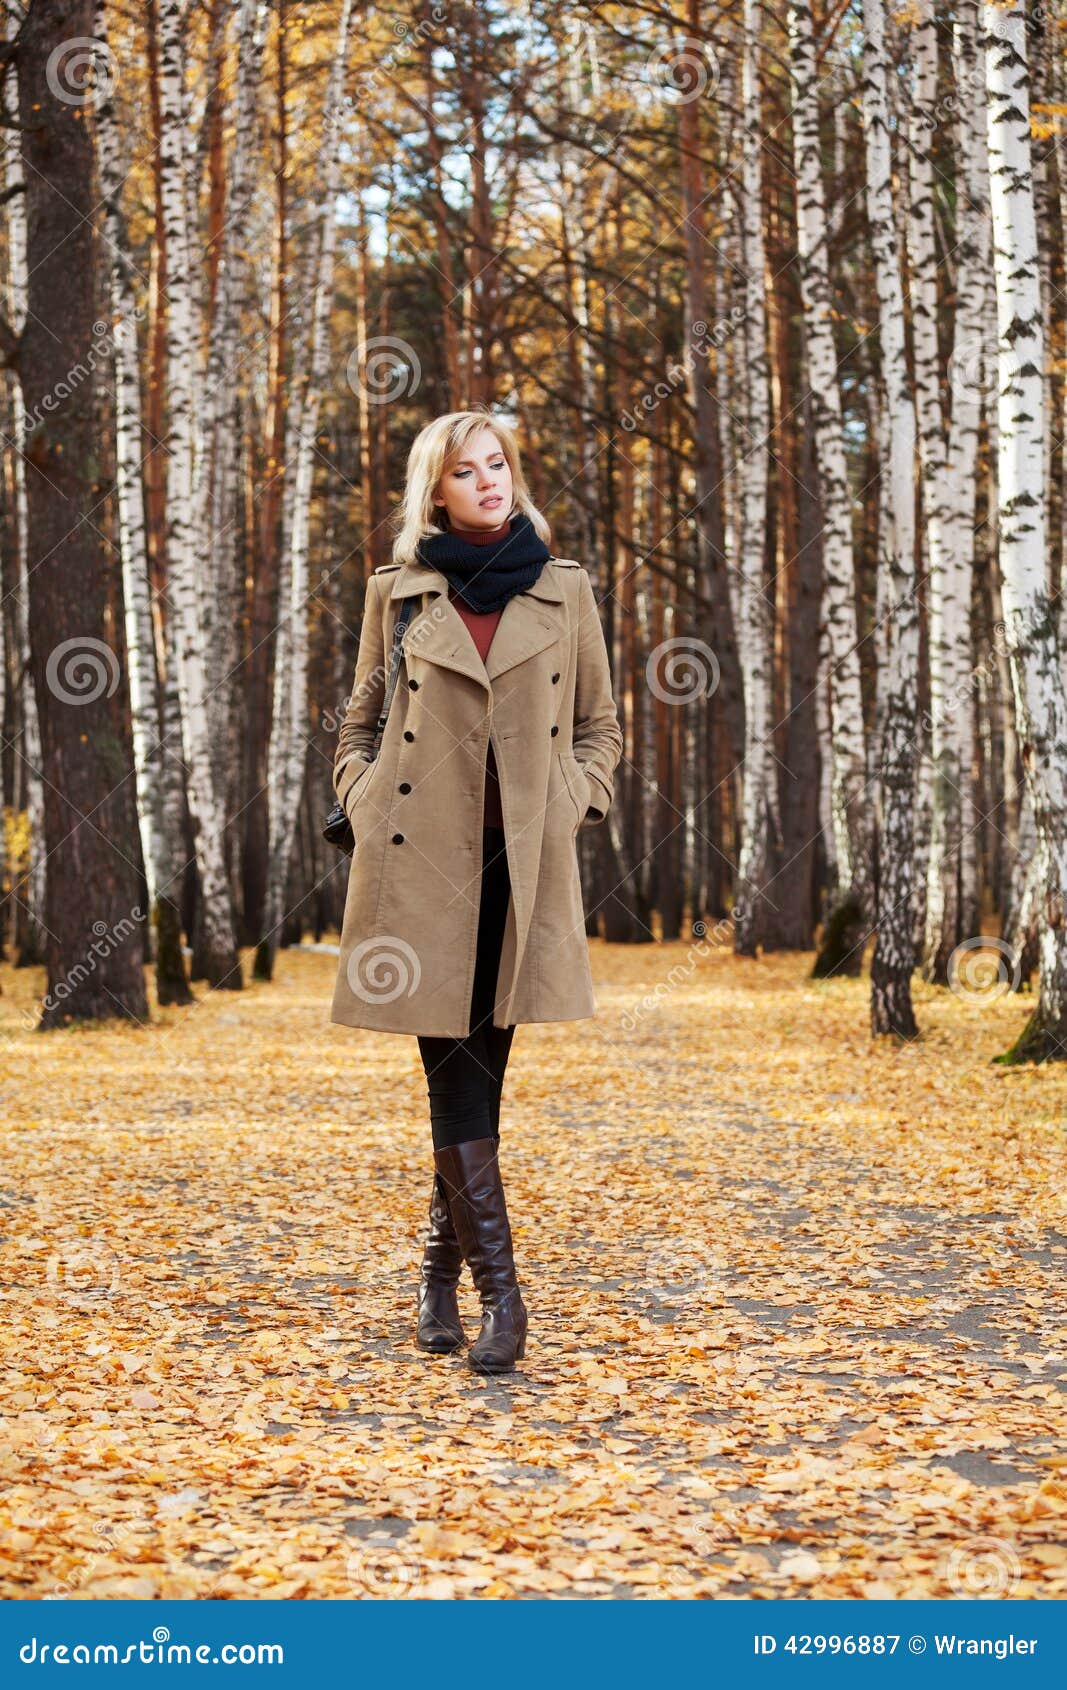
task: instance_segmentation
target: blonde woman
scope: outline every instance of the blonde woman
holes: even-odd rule
[[[589,576],[579,563],[551,555],[548,525],[531,502],[511,425],[481,410],[442,415],[423,428],[412,445],[393,560],[369,577],[353,690],[337,746],[333,783],[355,834],[331,1019],[347,1026],[416,1035],[427,1084],[435,1173],[418,1297],[416,1343],[429,1354],[450,1353],[466,1342],[455,1291],[465,1259],[481,1299],[482,1325],[468,1360],[481,1373],[508,1372],[525,1353],[527,1315],[516,1273],[498,1151],[501,1092],[516,1025],[595,1015],[576,844],[579,828],[604,821],[623,744],[602,630]],[[377,758],[372,755],[398,616],[409,599],[414,613],[402,634],[402,659]]]

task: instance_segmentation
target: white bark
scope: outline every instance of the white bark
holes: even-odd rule
[[[981,18],[986,55],[989,168],[997,310],[999,541],[1002,598],[1018,729],[1037,835],[1041,869],[1040,996],[1034,1015],[1011,1056],[1064,1060],[1067,1055],[1067,701],[1047,583],[1044,430],[1044,362],[1037,237],[1032,176],[1027,28],[1024,4],[1011,0],[1005,5],[983,3]]]
[[[198,350],[186,196],[185,117],[183,93],[184,65],[180,0],[160,0],[161,188],[167,252],[167,374],[170,417],[170,452],[167,493],[168,530],[167,539],[168,586],[174,623],[184,752],[188,773],[188,796],[201,884],[203,956],[210,985],[241,986],[224,854],[225,813],[214,783],[211,721],[208,697],[208,662],[197,571],[195,534],[194,373]]]
[[[833,814],[840,903],[853,900],[864,925],[871,915],[870,860],[871,834],[865,776],[865,754],[856,615],[851,509],[833,328],[833,307],[827,256],[827,225],[821,164],[816,62],[810,0],[791,0],[788,15],[794,100],[793,137],[804,328],[823,525],[824,614],[828,633],[830,664],[830,731],[833,772]]]
[[[882,555],[878,562],[885,581],[886,674],[883,692],[877,938],[872,965],[872,1031],[915,1036],[909,981],[914,965],[913,871],[919,628],[914,556],[915,534],[914,484],[916,419],[907,370],[903,296],[892,190],[892,160],[883,0],[864,0],[863,104],[868,214],[878,299],[882,389],[884,393],[889,452],[883,486]]]
[[[972,667],[970,626],[976,462],[980,389],[982,288],[987,257],[976,160],[977,142],[984,139],[984,99],[978,72],[974,0],[960,0],[955,27],[957,126],[957,306],[950,363],[952,414],[950,442],[942,407],[937,332],[937,286],[932,139],[937,130],[937,57],[933,0],[918,0],[912,34],[914,73],[911,90],[909,258],[912,277],[912,316],[928,585],[932,794],[932,828],[926,885],[927,899],[924,966],[925,976],[947,983],[949,958],[957,945],[977,932],[978,912],[973,786],[974,698],[967,678]]]
[[[228,794],[228,769],[235,712],[232,703],[232,673],[235,666],[234,637],[241,608],[236,586],[240,580],[237,539],[237,493],[240,446],[237,425],[239,381],[243,359],[239,340],[241,289],[247,273],[246,249],[254,184],[257,91],[261,80],[267,7],[264,0],[239,0],[236,23],[237,72],[233,143],[229,161],[225,217],[217,257],[215,302],[200,412],[202,446],[196,492],[197,576],[205,585],[205,632],[215,749],[216,784],[220,794]]]
[[[276,648],[272,728],[268,759],[269,823],[268,878],[263,945],[272,958],[284,917],[286,882],[303,786],[307,739],[307,611],[310,509],[320,397],[329,350],[329,318],[332,299],[341,126],[336,120],[343,96],[352,0],[344,0],[327,90],[320,161],[312,291],[306,369],[296,381],[287,419],[286,458],[293,471],[286,479],[283,516],[283,546]]]
[[[741,462],[741,532],[738,631],[745,700],[745,740],[741,840],[738,870],[738,907],[735,913],[735,949],[742,954],[755,954],[761,928],[761,892],[769,877],[771,841],[779,836],[776,763],[773,753],[773,662],[771,609],[764,586],[770,415],[770,388],[766,333],[761,151],[763,138],[759,72],[762,0],[744,0],[742,67],[743,136],[742,145],[743,265],[745,281],[744,350],[747,436]]]
[[[138,359],[137,313],[120,192],[124,181],[113,102],[109,91],[95,107],[95,133],[108,267],[115,382],[115,428],[116,488],[138,816],[150,908],[155,906],[159,888],[169,877],[163,822],[163,753],[156,699],[155,653],[148,567],[144,497],[141,473],[141,402]],[[106,88],[108,80],[108,7],[99,0],[93,20],[98,62],[98,86]]]

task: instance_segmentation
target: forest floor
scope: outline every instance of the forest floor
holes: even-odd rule
[[[279,953],[275,981],[153,1014],[151,1024],[33,1034],[27,1014],[44,976],[0,967],[0,1058],[6,1103],[0,1197],[0,1597],[1065,1597],[1067,1592],[1067,1066],[1004,1070],[989,1061],[1018,1034],[1031,1000],[915,989],[923,1041],[902,1051],[871,1046],[865,981],[812,983],[802,954],[745,962],[697,941],[623,948],[592,942],[597,1018],[518,1029],[503,1099],[501,1157],[531,1334],[517,1373],[480,1379],[463,1357],[427,1358],[413,1346],[415,1287],[433,1175],[424,1080],[413,1038],[348,1030],[327,1021],[337,958],[324,948]],[[460,1301],[470,1337],[477,1333],[477,1298],[465,1272]]]

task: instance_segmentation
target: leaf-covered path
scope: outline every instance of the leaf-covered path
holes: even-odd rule
[[[919,987],[923,1044],[897,1053],[869,1045],[865,982],[810,983],[803,956],[744,963],[700,943],[621,948],[592,943],[598,1018],[518,1030],[505,1091],[500,1149],[531,1333],[520,1372],[491,1382],[472,1375],[463,1357],[426,1358],[412,1345],[416,1279],[432,1175],[424,1082],[414,1039],[352,1032],[326,1021],[335,960],[327,951],[280,952],[276,982],[154,1015],[153,1024],[32,1035],[25,1021],[36,978],[0,968],[0,1051],[5,1083],[2,1284],[0,1595],[101,1597],[962,1596],[1063,1597],[1067,1592],[1066,1073],[990,1067],[1028,1012],[1025,999],[969,1000]],[[473,1338],[478,1304],[466,1273],[460,1304]]]

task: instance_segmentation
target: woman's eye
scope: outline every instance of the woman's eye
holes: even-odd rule
[[[454,475],[456,479],[465,479],[471,474],[471,470],[455,470]],[[496,471],[502,470],[504,466],[504,460],[488,466]]]

